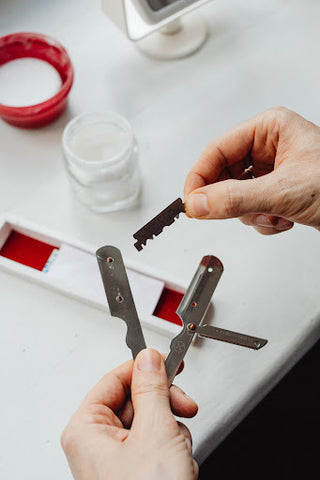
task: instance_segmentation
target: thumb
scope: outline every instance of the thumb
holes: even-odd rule
[[[168,380],[163,359],[158,351],[151,349],[145,349],[139,353],[135,361],[133,369],[131,390],[132,400],[134,411],[134,418],[132,428],[140,427],[145,428],[150,432],[150,428],[159,428],[165,418],[167,420],[168,414],[173,418],[170,405]]]
[[[191,217],[207,219],[223,219],[237,217],[250,213],[255,213],[278,214],[276,212],[279,188],[276,187],[272,174],[268,174],[257,178],[246,180],[239,180],[231,179],[222,181],[196,189],[186,197],[185,202],[186,213]]]

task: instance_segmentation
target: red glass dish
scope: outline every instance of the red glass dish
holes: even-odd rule
[[[27,57],[37,58],[45,61],[52,65],[57,71],[61,77],[62,83],[61,87],[57,94],[45,101],[35,105],[20,107],[12,107],[4,104],[0,104],[0,117],[7,122],[13,125],[26,128],[33,128],[45,125],[56,119],[63,111],[67,103],[67,98],[73,82],[73,67],[69,55],[63,46],[53,38],[42,34],[23,32],[0,37],[0,66],[12,60]]]

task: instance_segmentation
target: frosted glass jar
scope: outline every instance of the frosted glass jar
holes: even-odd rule
[[[65,166],[74,192],[80,201],[95,212],[109,212],[132,207],[138,203],[141,187],[141,177],[138,162],[138,147],[131,127],[127,120],[118,114],[108,111],[80,115],[69,122],[64,131],[62,141]]]

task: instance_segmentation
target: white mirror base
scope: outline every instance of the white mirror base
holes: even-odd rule
[[[208,35],[208,30],[207,25],[203,18],[197,14],[191,14],[179,19],[180,28],[173,28],[171,33],[169,24],[164,29],[158,30],[136,42],[137,47],[146,55],[152,58],[162,60],[172,60],[182,58],[190,55],[194,53],[202,47],[206,40]],[[177,20],[171,22],[176,26]]]

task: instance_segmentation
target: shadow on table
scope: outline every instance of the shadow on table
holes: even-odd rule
[[[303,478],[313,478],[318,469],[318,459],[320,447],[319,436],[320,414],[320,341],[319,341],[289,373],[206,460],[200,468],[200,480],[214,479],[233,480],[240,478],[252,479],[277,478],[295,478],[303,473]]]

